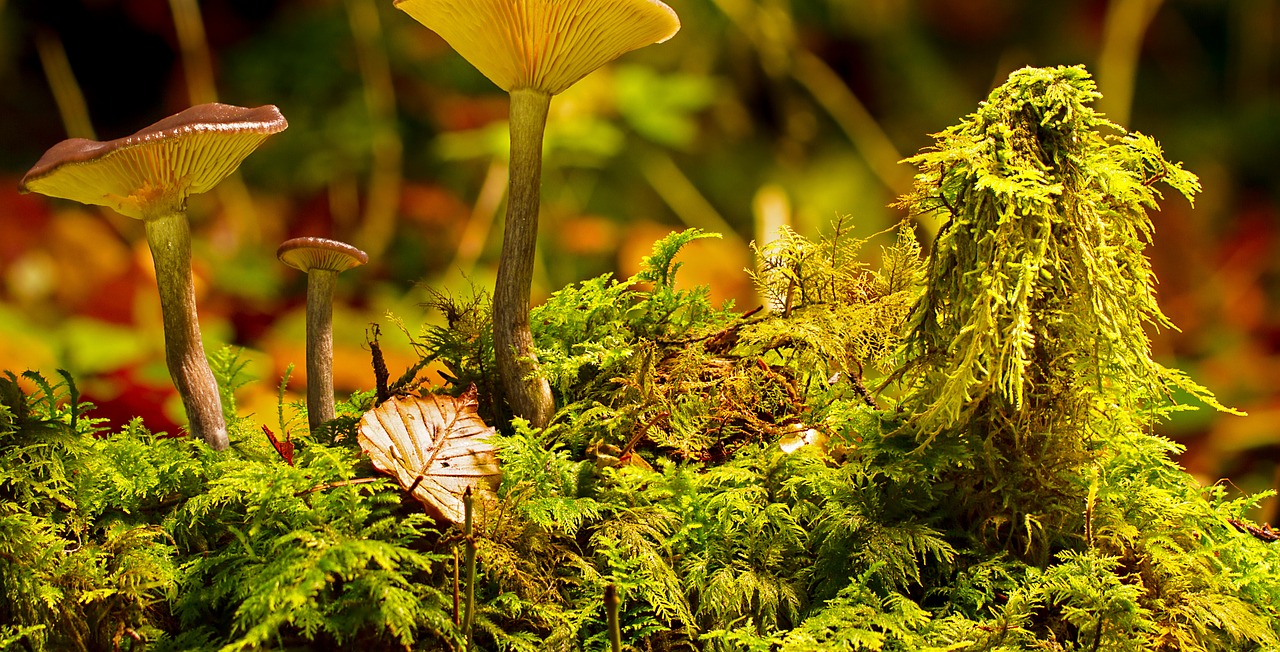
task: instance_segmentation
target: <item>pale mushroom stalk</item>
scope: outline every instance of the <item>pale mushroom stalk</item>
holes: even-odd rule
[[[306,367],[307,375],[307,409],[309,426],[312,433],[316,433],[322,424],[335,418],[335,408],[332,366],[333,350],[332,306],[338,271],[313,268],[307,275],[306,339],[307,353]]]
[[[299,237],[282,243],[276,253],[280,261],[307,274],[306,337],[307,405],[309,429],[316,434],[323,424],[336,418],[332,367],[333,353],[333,301],[338,275],[345,270],[368,263],[368,254],[353,246],[339,241],[315,237]]]
[[[542,141],[550,99],[599,67],[632,50],[669,39],[680,29],[678,15],[660,0],[395,0],[395,6],[436,32],[491,81],[510,94],[510,179],[502,258],[495,287],[493,313],[495,356],[506,399],[516,415],[528,419],[536,428],[547,425],[555,408],[548,380],[539,377],[528,316],[537,227]]]
[[[537,362],[529,320],[530,297],[538,228],[543,136],[551,98],[549,93],[527,88],[510,92],[510,157],[509,188],[501,258],[498,269],[493,300],[493,320],[495,355],[498,370],[508,402],[515,413],[527,419],[536,427],[546,426],[554,410],[554,401],[548,380],[537,375]]]
[[[204,351],[197,315],[193,275],[191,265],[191,238],[188,220],[183,212],[173,212],[144,219],[147,242],[153,258],[161,306],[167,367],[188,416],[190,433],[204,439],[214,450],[224,450],[229,444],[218,386]]]

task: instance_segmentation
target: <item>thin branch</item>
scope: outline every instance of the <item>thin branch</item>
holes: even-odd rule
[[[299,497],[313,493],[344,486],[362,484],[376,482],[387,478],[382,477],[366,477],[332,482],[319,485],[293,493],[295,497]]]

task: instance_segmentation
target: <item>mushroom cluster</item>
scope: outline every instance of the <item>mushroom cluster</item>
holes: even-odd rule
[[[506,398],[513,411],[537,427],[547,426],[555,407],[548,380],[538,375],[538,365],[529,324],[529,306],[538,226],[543,136],[551,98],[599,67],[632,50],[669,39],[681,28],[676,12],[659,0],[395,0],[395,6],[438,34],[477,69],[510,95],[510,170],[503,243],[493,298],[493,325],[496,362]]]
[[[493,301],[495,356],[504,394],[514,413],[540,428],[548,424],[555,407],[548,381],[540,375],[529,323],[529,304],[538,226],[543,139],[551,98],[599,67],[632,50],[669,39],[681,28],[676,12],[658,0],[395,0],[395,5],[438,34],[510,96],[510,172],[504,236]],[[72,137],[50,148],[22,179],[19,190],[108,207],[143,222],[155,266],[163,320],[167,366],[187,412],[190,432],[219,451],[229,444],[218,387],[203,349],[196,309],[186,205],[188,196],[209,190],[228,175],[270,135],[284,130],[288,124],[275,106],[248,108],[213,103],[194,106],[121,139],[101,142]],[[368,261],[363,251],[338,241],[307,237],[285,241],[276,253],[281,261],[308,274],[307,333],[308,418],[313,432],[335,416],[332,380],[332,297],[338,273]]]
[[[194,106],[123,138],[102,142],[72,137],[51,147],[20,181],[20,190],[112,208],[123,215],[144,221],[147,241],[153,258],[162,311],[167,366],[188,415],[190,432],[220,451],[229,444],[218,388],[203,348],[197,316],[191,260],[190,230],[186,215],[187,197],[209,190],[228,175],[270,135],[284,130],[288,124],[275,106],[249,108],[213,103]]]

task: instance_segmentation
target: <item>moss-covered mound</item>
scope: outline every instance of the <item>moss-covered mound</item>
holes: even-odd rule
[[[1083,68],[1019,70],[978,109],[911,161],[921,172],[903,206],[920,218],[945,220],[926,258],[909,228],[880,235],[878,265],[864,263],[866,245],[843,220],[816,242],[788,231],[758,249],[757,284],[768,305],[745,313],[710,305],[705,289],[678,287],[679,250],[704,233],[689,230],[661,240],[633,279],[597,278],[559,291],[531,316],[541,367],[562,406],[546,431],[509,419],[496,395],[487,299],[432,297],[449,324],[412,333],[423,363],[343,403],[322,434],[304,435],[295,406],[282,405],[278,421],[266,426],[227,408],[233,449],[219,454],[190,439],[156,437],[137,424],[104,433],[66,375],[54,383],[36,372],[0,379],[0,650],[450,649],[608,650],[606,586],[617,592],[622,647],[643,650],[1280,650],[1280,558],[1269,534],[1244,520],[1258,497],[1230,497],[1222,487],[1201,487],[1172,461],[1179,447],[1153,432],[1181,395],[1222,410],[1205,389],[1153,361],[1144,328],[1171,327],[1156,305],[1145,250],[1161,185],[1190,197],[1199,184],[1145,136],[1127,133],[1091,111],[1096,92]],[[418,503],[359,454],[357,420],[387,394],[420,391],[458,394],[478,386],[481,416],[495,426],[503,477],[496,501],[480,503],[472,535],[428,518]],[[246,378],[234,352],[212,361],[227,398]],[[428,391],[417,376],[431,362],[447,369],[447,385]],[[291,461],[272,447],[262,428],[297,445]]]

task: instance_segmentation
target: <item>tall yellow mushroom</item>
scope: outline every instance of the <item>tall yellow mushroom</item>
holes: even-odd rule
[[[539,377],[528,317],[538,218],[543,135],[551,98],[591,72],[627,52],[669,39],[681,28],[674,10],[658,0],[396,0],[394,5],[436,33],[494,83],[510,94],[510,173],[503,245],[493,299],[494,343],[499,375],[508,401],[514,412],[540,428],[548,423],[555,407],[548,381]]]
[[[218,388],[204,352],[196,311],[191,262],[190,230],[186,215],[187,197],[209,190],[228,175],[270,135],[286,129],[287,122],[275,106],[247,108],[215,103],[193,106],[124,138],[101,142],[72,137],[51,147],[21,180],[19,190],[109,207],[124,215],[144,221],[147,240],[154,262],[163,318],[167,366],[187,412],[190,432],[220,451],[229,444]]]

